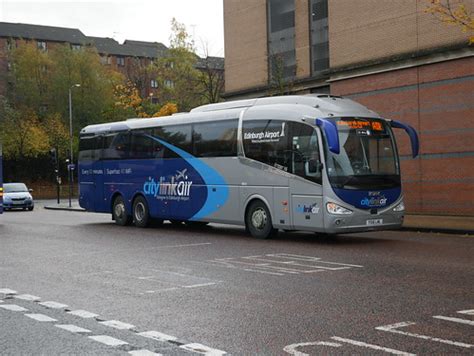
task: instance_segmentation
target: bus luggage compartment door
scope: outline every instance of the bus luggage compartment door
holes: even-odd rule
[[[322,187],[312,183],[299,180],[293,180],[290,182],[291,194],[291,208],[293,219],[293,229],[310,230],[323,230],[323,210]],[[315,194],[307,194],[309,192],[313,193]]]

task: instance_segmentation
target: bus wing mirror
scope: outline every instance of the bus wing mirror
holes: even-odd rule
[[[409,136],[410,137],[412,152],[412,157],[414,158],[418,156],[419,152],[419,139],[416,130],[412,127],[406,124],[402,123],[398,121],[392,120],[391,123],[391,127],[404,129]]]
[[[320,118],[316,119],[316,125],[320,127],[324,130],[326,138],[328,143],[328,147],[330,151],[336,154],[339,154],[340,152],[339,138],[336,124],[334,122],[324,119],[318,119]]]

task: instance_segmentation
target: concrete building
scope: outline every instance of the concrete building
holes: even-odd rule
[[[474,47],[468,45],[468,36],[457,27],[444,24],[425,12],[426,0],[329,0],[224,0],[225,54],[225,97],[229,100],[283,93],[305,93],[322,92],[350,97],[387,117],[407,122],[418,130],[421,141],[421,154],[417,160],[409,159],[409,144],[403,134],[397,135],[402,163],[403,183],[408,211],[412,213],[460,215],[474,216]],[[463,0],[469,9],[474,9],[474,0]]]

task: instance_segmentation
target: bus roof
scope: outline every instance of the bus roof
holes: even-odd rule
[[[140,129],[165,125],[182,124],[192,122],[203,122],[208,121],[233,119],[238,118],[242,110],[257,107],[263,109],[263,106],[287,106],[288,108],[297,106],[302,109],[307,109],[317,114],[319,118],[336,116],[357,117],[366,117],[381,118],[378,114],[368,109],[364,106],[352,100],[338,96],[334,96],[327,94],[311,94],[307,95],[302,95],[280,96],[241,100],[205,105],[192,109],[190,113],[181,113],[166,117],[144,118],[135,118],[124,121],[92,125],[87,126],[80,131],[82,135],[103,133],[113,131],[124,131],[132,129]]]

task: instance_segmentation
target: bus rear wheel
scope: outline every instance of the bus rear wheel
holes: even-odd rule
[[[276,234],[277,230],[273,228],[271,216],[269,211],[265,204],[261,201],[253,201],[247,210],[245,219],[246,227],[252,236],[259,239],[266,239]]]
[[[112,215],[113,219],[116,223],[117,224],[123,226],[129,225],[131,220],[129,215],[127,215],[125,204],[124,200],[122,196],[117,196],[114,200],[112,208]]]
[[[143,228],[147,227],[149,223],[150,219],[148,206],[147,202],[145,198],[141,196],[139,196],[134,200],[133,205],[133,221],[135,225],[135,226]]]

